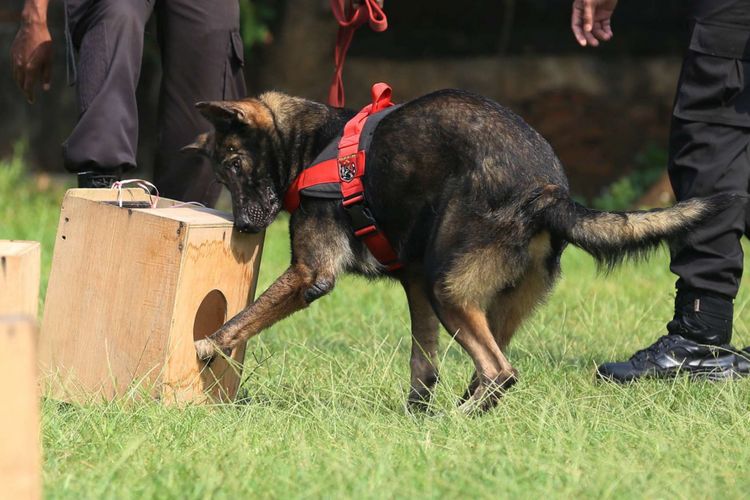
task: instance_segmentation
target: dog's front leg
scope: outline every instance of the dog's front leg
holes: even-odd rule
[[[332,273],[315,272],[303,264],[293,264],[252,304],[235,316],[209,337],[196,341],[195,346],[199,358],[205,360],[211,359],[219,350],[227,351],[282,319],[299,310],[308,306],[313,301],[331,291],[334,287],[335,277]]]

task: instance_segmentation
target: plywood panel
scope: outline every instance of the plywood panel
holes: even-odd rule
[[[220,227],[224,228],[232,226],[233,220],[232,215],[213,209],[195,206],[183,205],[184,206],[169,207],[150,209],[136,209],[156,217],[160,217],[183,222],[187,224],[209,227]]]
[[[263,234],[251,235],[234,231],[230,223],[219,229],[208,226],[189,226],[175,304],[175,313],[165,380],[165,395],[177,400],[194,399],[205,390],[216,400],[230,400],[234,398],[240,381],[241,366],[244,360],[245,345],[239,346],[231,356],[233,362],[222,359],[215,359],[208,368],[196,358],[193,343],[197,327],[204,318],[197,316],[199,312],[209,318],[205,327],[197,329],[200,336],[212,333],[227,320],[246,307],[253,298],[261,254]],[[226,300],[226,313],[220,322],[216,320],[215,310],[200,311],[200,307],[206,297],[219,292]]]
[[[162,369],[169,331],[184,231],[183,225],[176,221],[151,217],[136,210],[124,209],[74,196],[66,196],[61,213],[43,321],[40,350],[40,362],[46,376],[55,379],[53,394],[62,399],[77,399],[101,396],[108,398],[124,393],[135,381],[143,383],[143,387],[152,388]]]
[[[0,315],[9,314],[23,314],[36,318],[38,313],[41,250],[39,242],[27,241],[16,241],[0,240]]]
[[[38,499],[41,494],[41,462],[39,404],[39,395],[36,378],[35,339],[36,331],[34,318],[27,316],[0,316],[0,402],[0,485],[0,498],[17,499]]]

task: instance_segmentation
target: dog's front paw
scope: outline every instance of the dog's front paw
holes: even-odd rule
[[[216,345],[212,342],[205,338],[194,342],[195,347],[197,356],[201,361],[209,362],[216,356],[217,352]]]

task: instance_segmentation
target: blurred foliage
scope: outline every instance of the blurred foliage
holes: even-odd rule
[[[29,169],[24,160],[28,149],[28,144],[20,142],[15,145],[13,154],[8,158],[0,159],[0,239],[41,241],[43,248],[41,290],[45,290],[49,273],[59,214],[60,202],[67,186],[52,182],[49,176],[44,174],[33,176],[29,175]]]
[[[246,52],[258,45],[264,45],[270,43],[271,39],[271,34],[270,25],[277,17],[281,9],[279,0],[273,2],[269,0],[239,0],[241,21],[241,33]]]
[[[619,179],[606,188],[602,195],[592,200],[591,206],[597,209],[609,211],[631,209],[634,205],[660,177],[664,173],[668,159],[668,154],[666,150],[655,145],[651,145],[635,157],[635,168],[631,173]]]

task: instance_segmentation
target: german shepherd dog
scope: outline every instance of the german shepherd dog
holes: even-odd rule
[[[465,410],[489,410],[518,377],[503,352],[521,323],[545,298],[559,274],[561,254],[568,242],[582,248],[607,268],[627,257],[637,256],[663,242],[673,243],[730,202],[723,198],[693,199],[665,209],[613,213],[591,210],[571,200],[565,173],[551,146],[516,114],[487,98],[459,90],[443,90],[407,102],[382,120],[373,135],[364,182],[369,208],[403,263],[403,268],[388,274],[354,234],[340,200],[305,198],[290,220],[292,265],[251,305],[234,317],[209,338],[195,342],[198,355],[204,361],[230,349],[331,291],[340,273],[351,272],[370,277],[387,276],[400,282],[407,294],[412,326],[410,404],[426,405],[438,380],[438,331],[441,323],[472,359],[476,370],[460,403]],[[354,112],[271,91],[253,99],[198,103],[199,110],[214,126],[214,131],[200,136],[191,148],[211,157],[218,180],[230,189],[235,225],[242,232],[259,232],[268,226],[281,210],[283,197],[293,180],[341,131]]]

